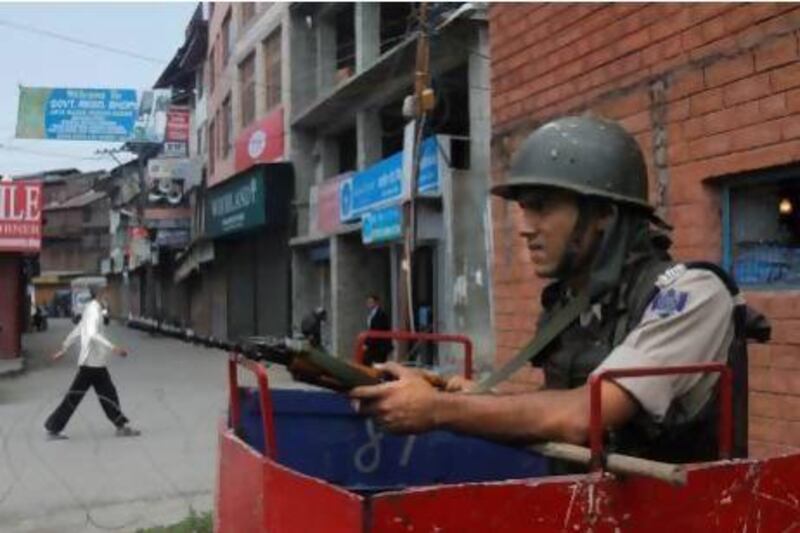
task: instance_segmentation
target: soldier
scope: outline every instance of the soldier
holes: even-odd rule
[[[670,243],[647,198],[648,187],[645,162],[639,146],[630,134],[614,122],[588,117],[565,117],[543,125],[527,138],[512,163],[508,180],[492,188],[492,193],[519,204],[523,212],[522,234],[537,276],[552,281],[542,293],[543,312],[536,333],[555,332],[555,339],[531,356],[532,363],[544,370],[544,387],[524,390],[502,383],[483,393],[475,393],[476,383],[452,378],[447,387],[456,394],[435,390],[413,370],[390,363],[385,368],[398,379],[376,386],[355,388],[351,393],[364,413],[374,416],[387,429],[397,432],[417,432],[443,428],[510,442],[559,441],[585,445],[589,428],[589,376],[598,369],[673,365],[727,361],[734,336],[734,299],[716,271],[673,262],[666,251]],[[614,451],[660,460],[680,462],[710,459],[716,456],[715,374],[615,379],[602,384],[602,425],[610,431],[609,444]]]

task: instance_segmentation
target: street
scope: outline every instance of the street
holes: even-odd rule
[[[0,435],[3,441],[0,462],[0,529],[4,532],[33,532],[134,531],[139,528],[175,523],[188,515],[190,507],[198,512],[212,510],[216,461],[217,426],[226,406],[225,353],[156,337],[113,323],[107,329],[108,337],[131,352],[127,359],[113,357],[108,368],[118,389],[122,410],[143,435],[135,438],[116,438],[113,425],[105,418],[93,390],[88,393],[65,430],[68,440],[48,441],[43,428],[44,421],[63,396],[76,371],[76,348],[55,364],[48,360],[72,326],[66,319],[50,319],[50,328],[42,333],[29,333],[22,338],[27,357],[27,372],[0,380]]]

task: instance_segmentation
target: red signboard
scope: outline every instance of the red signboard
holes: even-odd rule
[[[0,181],[0,251],[27,252],[38,252],[41,248],[42,204],[42,182],[25,182]]]
[[[264,118],[255,123],[243,131],[235,141],[235,171],[239,172],[247,169],[257,163],[268,163],[282,160],[284,153],[284,115],[282,107],[278,107]]]
[[[189,108],[180,106],[171,106],[167,112],[167,121],[165,137],[165,142],[188,142],[190,131],[190,113]]]
[[[317,211],[317,230],[323,234],[330,234],[334,233],[341,227],[340,216],[340,199],[339,190],[341,181],[349,177],[351,173],[341,175],[327,179],[318,186]]]

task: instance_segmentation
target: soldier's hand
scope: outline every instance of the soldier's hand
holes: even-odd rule
[[[113,349],[113,353],[119,356],[123,357],[127,357],[128,353],[126,350],[120,347],[114,347]]]
[[[56,361],[61,358],[64,354],[65,353],[64,350],[59,350],[51,355],[50,359],[53,361]]]
[[[389,431],[400,433],[418,433],[433,429],[436,425],[436,403],[439,392],[416,370],[406,368],[391,361],[380,368],[397,379],[377,385],[357,387],[350,392],[350,397],[358,401],[358,412],[375,417],[378,423]]]
[[[458,376],[452,376],[447,380],[445,388],[446,392],[469,392],[473,390],[477,387],[477,382],[457,375]]]

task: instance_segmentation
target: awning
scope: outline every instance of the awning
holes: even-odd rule
[[[201,264],[214,260],[214,250],[213,241],[197,241],[191,245],[188,251],[182,254],[178,258],[179,264],[174,275],[174,282],[179,283],[191,275],[192,271],[199,270]]]

